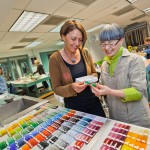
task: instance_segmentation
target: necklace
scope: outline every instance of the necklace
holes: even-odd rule
[[[77,62],[76,61],[76,59],[74,58],[70,58],[67,54],[64,48],[64,51],[66,55],[71,61],[73,63]]]

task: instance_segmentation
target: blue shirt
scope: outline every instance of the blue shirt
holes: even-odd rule
[[[150,54],[150,49],[147,49],[143,52],[147,52],[145,53]]]
[[[149,74],[150,70],[150,63],[146,68],[146,69]]]
[[[150,45],[147,46],[149,47],[145,50],[143,51],[146,52],[148,54],[150,54]]]
[[[7,91],[7,87],[6,82],[2,76],[0,76],[0,93],[5,93],[3,92]]]

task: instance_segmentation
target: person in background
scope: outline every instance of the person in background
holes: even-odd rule
[[[0,75],[5,79],[3,80],[7,81],[7,79],[5,75],[4,74],[3,69],[4,68],[0,67]]]
[[[42,63],[41,65],[39,60],[35,60],[34,63],[37,67],[37,69],[33,74],[33,75],[37,73],[41,74],[39,75],[45,74],[45,73]],[[49,86],[47,82],[45,81],[42,82],[42,83],[45,88],[47,89]]]
[[[0,69],[0,75],[3,75],[3,71],[1,66]]]
[[[147,47],[147,49],[143,51],[146,53],[146,58],[149,59],[150,59],[150,37],[148,37],[144,39],[144,43]]]
[[[104,62],[103,62],[101,70],[101,84],[96,83],[96,87],[91,86],[93,93],[98,96],[106,95],[109,109],[110,117],[112,119],[141,126],[145,127],[150,128],[150,111],[147,98],[147,94],[146,77],[145,67],[144,63],[139,55],[131,53],[125,48],[122,46],[124,38],[124,29],[117,24],[108,24],[101,30],[99,38],[100,38],[100,45],[105,54]]]
[[[53,53],[50,57],[50,73],[52,85],[54,93],[60,96],[64,97],[64,103],[65,107],[88,113],[105,117],[105,114],[101,105],[100,102],[99,98],[94,95],[91,91],[89,85],[85,84],[83,83],[85,82],[75,82],[76,78],[88,75],[98,76],[97,75],[92,58],[88,51],[84,46],[87,39],[86,31],[85,30],[81,24],[73,20],[69,20],[65,22],[61,28],[60,33],[61,38],[64,42],[64,46],[65,47],[60,50]]]
[[[0,95],[6,92],[7,91],[7,87],[6,82],[3,76],[3,71],[1,66],[0,69]]]

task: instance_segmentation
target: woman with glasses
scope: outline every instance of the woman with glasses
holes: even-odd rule
[[[99,98],[94,95],[91,91],[89,86],[83,82],[75,82],[75,79],[83,76],[90,75],[97,76],[97,75],[92,58],[88,51],[84,46],[85,42],[86,42],[87,38],[86,32],[81,24],[73,20],[69,20],[65,22],[61,28],[60,32],[60,36],[62,40],[64,43],[64,47],[60,50],[56,52],[53,53],[50,58],[50,75],[52,83],[52,85],[54,93],[60,96],[64,97],[64,101],[65,107],[88,113],[105,117],[105,115],[102,107],[100,103]]]
[[[124,30],[119,25],[115,24],[108,24],[101,30],[99,38],[100,38],[100,45],[105,54],[105,60],[102,65],[101,72],[101,84],[96,84],[97,87],[91,86],[93,93],[97,96],[101,96],[106,95],[109,109],[110,117],[112,119],[145,127],[150,128],[150,114],[147,97],[146,75],[144,63],[141,58],[137,55],[129,52],[126,48],[122,47],[123,42],[124,38]]]

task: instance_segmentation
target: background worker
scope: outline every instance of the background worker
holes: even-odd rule
[[[39,75],[45,74],[45,73],[42,63],[41,65],[39,60],[35,60],[34,63],[37,67],[37,69],[33,74],[33,75],[37,73],[41,74]],[[49,86],[47,82],[45,81],[42,82],[42,83],[45,88],[47,89]]]

